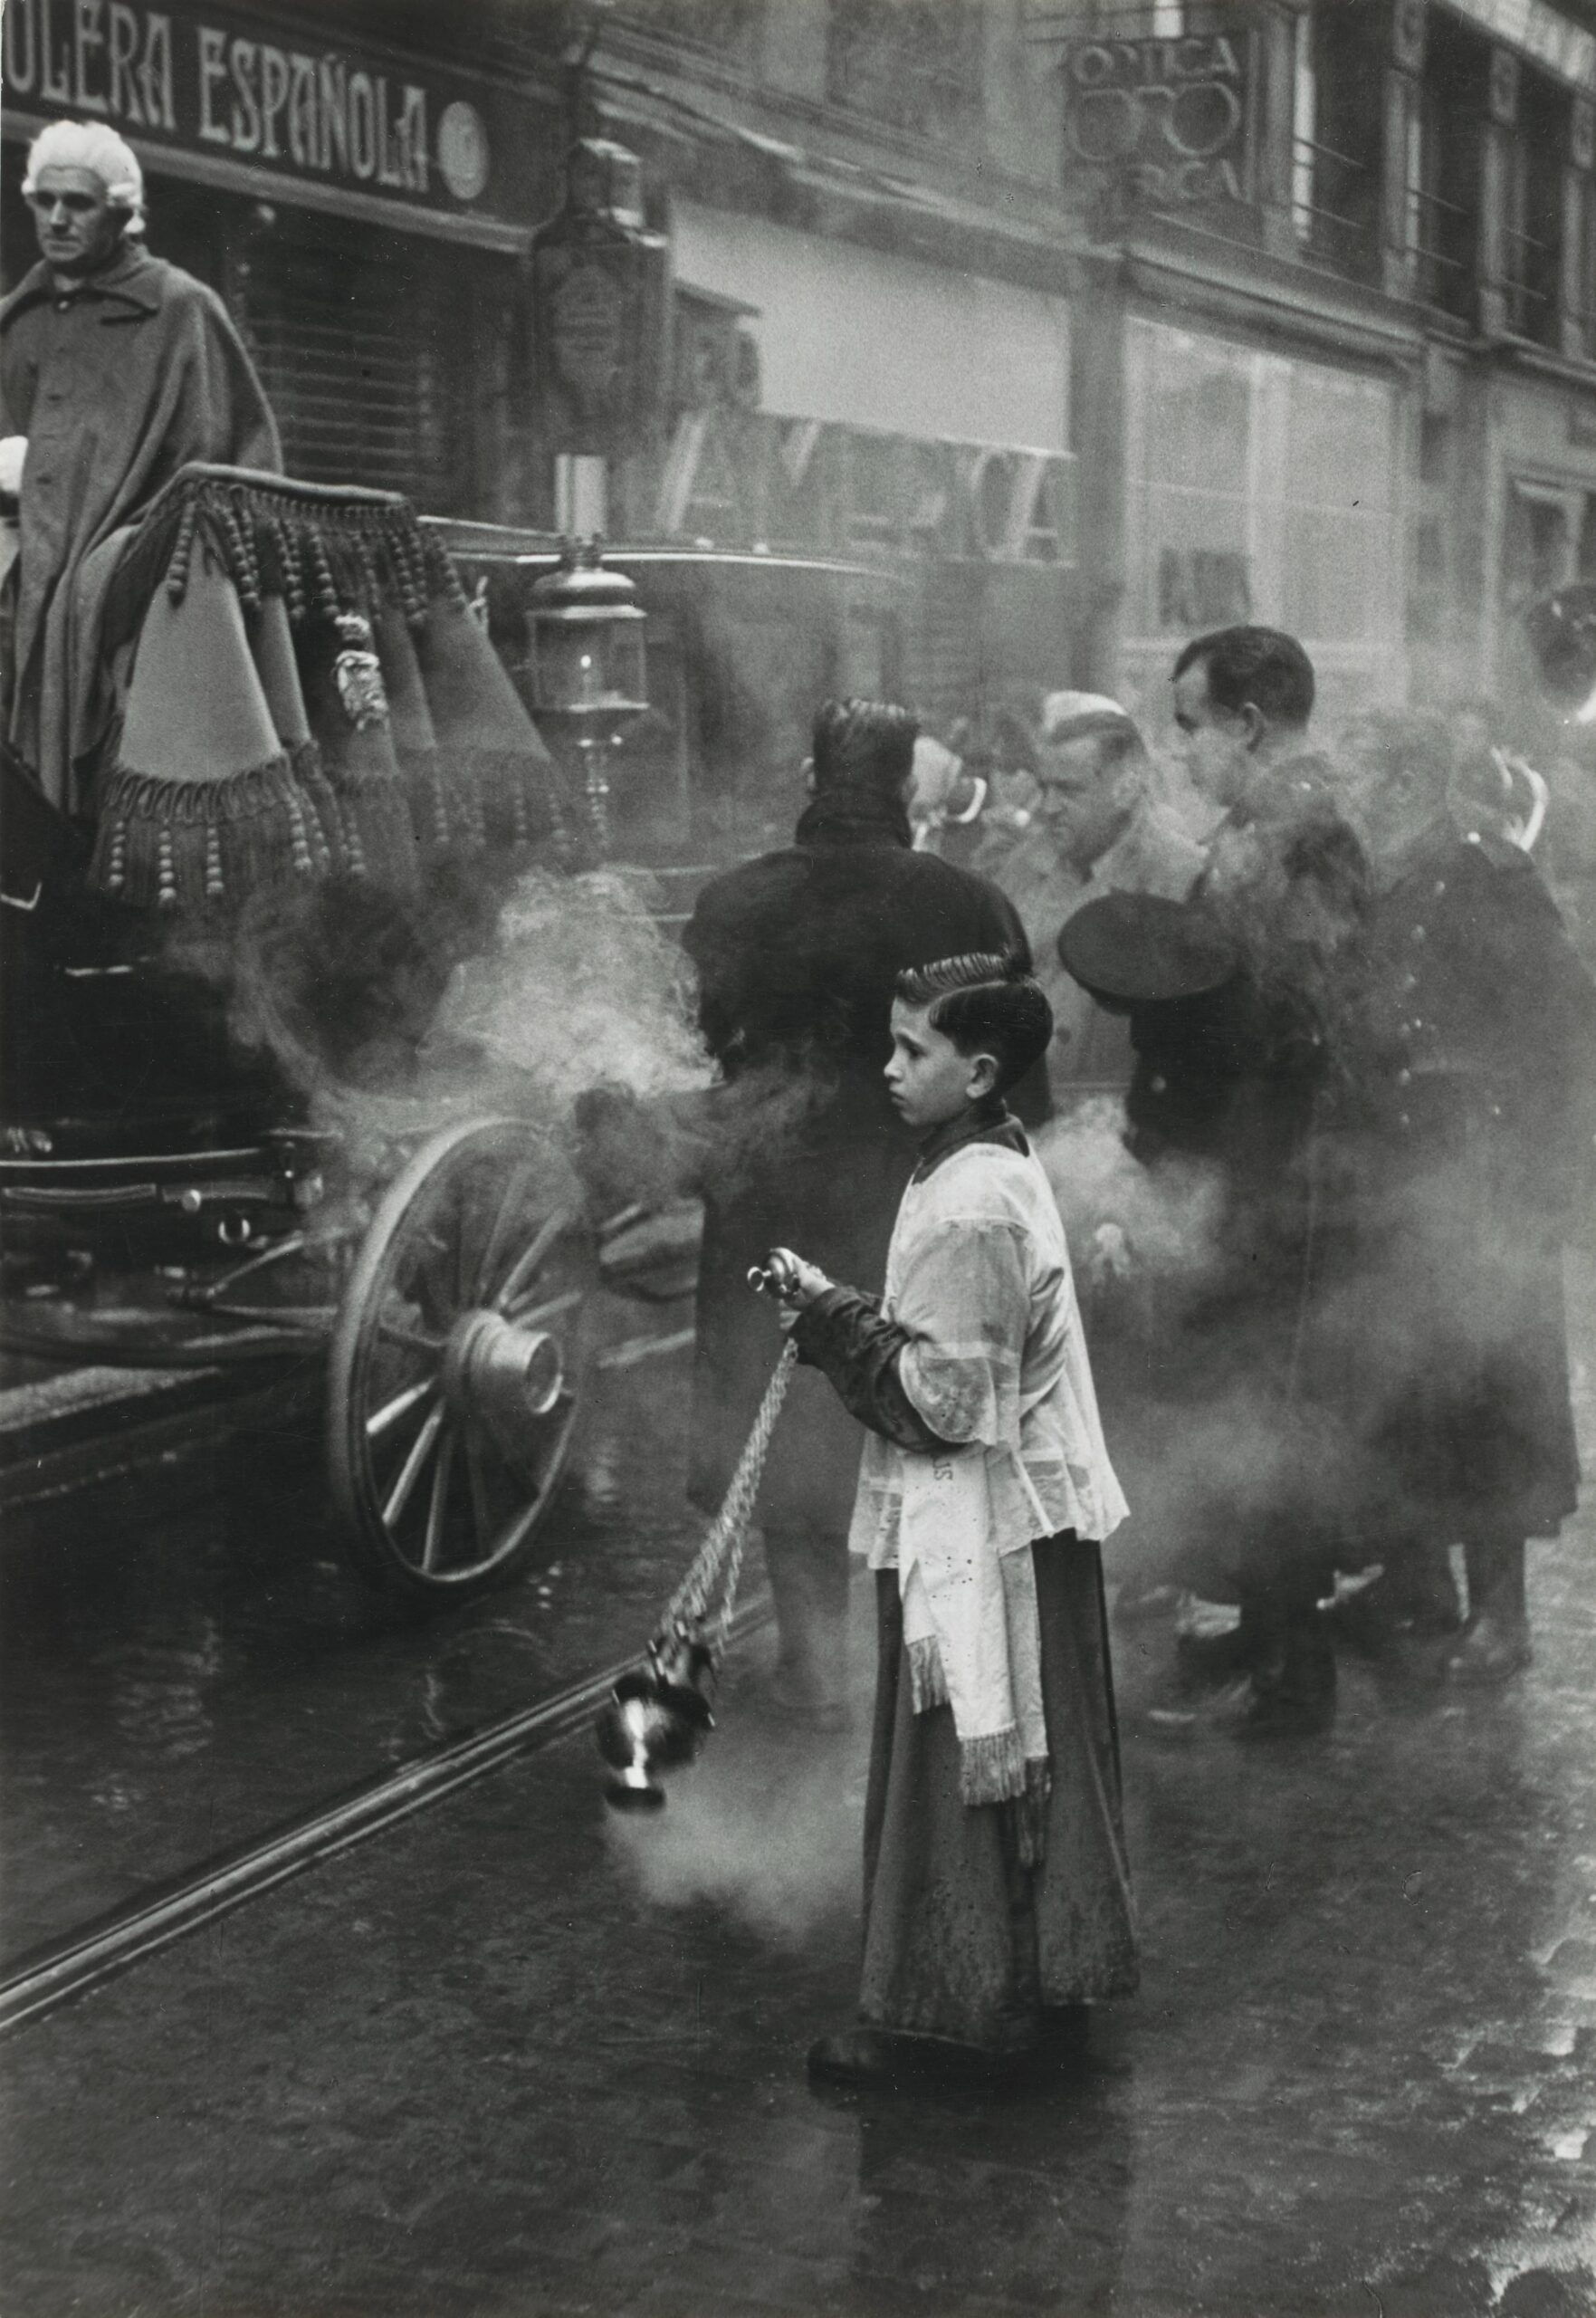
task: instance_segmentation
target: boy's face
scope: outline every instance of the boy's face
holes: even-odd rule
[[[922,1135],[959,1116],[968,1107],[990,1096],[995,1088],[999,1067],[991,1054],[963,1055],[947,1036],[929,1025],[928,1010],[909,1008],[898,1001],[892,1009],[893,1054],[884,1071],[892,1101],[907,1125]]]

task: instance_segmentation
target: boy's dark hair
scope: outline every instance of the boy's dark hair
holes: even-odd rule
[[[1251,702],[1271,726],[1305,726],[1313,712],[1316,687],[1313,665],[1298,640],[1281,631],[1259,626],[1236,626],[1207,634],[1187,644],[1175,662],[1174,680],[1199,664],[1206,670],[1209,700],[1219,709],[1233,715]]]
[[[854,697],[827,700],[817,713],[813,727],[811,756],[817,792],[845,787],[864,787],[898,796],[911,774],[919,723],[912,711],[898,705]]]
[[[902,1004],[926,1011],[929,1026],[949,1039],[961,1055],[990,1054],[999,1065],[995,1091],[1003,1094],[1046,1053],[1055,1021],[1048,999],[1018,953],[965,953],[898,973],[894,992]]]

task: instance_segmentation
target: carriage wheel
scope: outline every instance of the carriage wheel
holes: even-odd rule
[[[382,1198],[362,1242],[341,1304],[331,1346],[327,1412],[332,1494],[367,1573],[414,1596],[455,1597],[504,1579],[528,1558],[570,1452],[588,1366],[589,1305],[597,1271],[591,1237],[577,1205],[550,1204],[549,1164],[528,1129],[508,1121],[477,1122],[445,1127],[421,1147]]]

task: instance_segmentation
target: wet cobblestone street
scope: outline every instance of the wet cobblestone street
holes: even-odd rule
[[[4,2266],[6,2318],[204,2312],[215,2318],[452,2318],[452,2313],[1033,2311],[1238,2318],[1584,2318],[1596,2305],[1596,1629],[1589,1514],[1531,1559],[1536,1665],[1501,1694],[1464,1696],[1352,1659],[1329,1738],[1242,1750],[1217,1736],[1174,1748],[1146,1737],[1136,1708],[1157,1668],[1144,1628],[1118,1635],[1131,1835],[1146,1951],[1142,1995],[1095,2021],[1086,2061],[1010,2096],[816,2095],[802,2075],[806,2043],[851,2008],[864,1738],[795,1742],[762,1709],[763,1642],[735,1662],[717,1735],[657,1821],[616,1822],[585,1737],[536,1757],[191,1939],[10,2040]],[[549,1595],[538,1666],[636,1643],[650,1580],[684,1545],[664,1528],[639,1562],[635,1534],[601,1533],[623,1580]],[[360,1731],[363,1653],[464,1667],[502,1647],[504,1607],[444,1637],[331,1642],[313,1687],[349,1749],[381,1758],[392,1721]],[[656,1368],[645,1396],[663,1413],[674,1389]],[[459,1678],[481,1710],[498,1678]],[[867,1662],[861,1594],[854,1662]]]

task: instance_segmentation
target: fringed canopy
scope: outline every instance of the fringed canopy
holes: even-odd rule
[[[142,519],[113,580],[104,630],[110,651],[133,646],[131,674],[113,755],[100,774],[91,883],[129,903],[166,907],[238,902],[269,881],[342,872],[414,890],[427,855],[544,847],[559,860],[587,848],[579,811],[563,793],[559,773],[465,597],[452,560],[397,494],[314,486],[237,468],[188,465]]]

